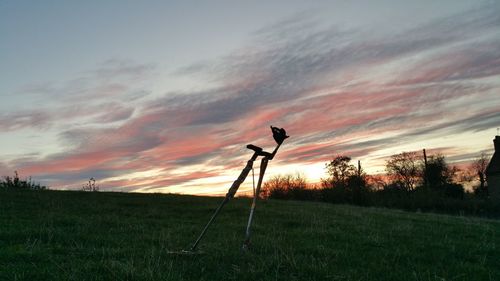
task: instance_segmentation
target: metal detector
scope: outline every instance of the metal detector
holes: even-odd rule
[[[285,139],[289,137],[284,129],[271,126],[273,137],[277,144],[276,147],[272,153],[266,152],[261,148],[251,144],[246,147],[254,152],[252,156],[238,177],[233,183],[229,189],[225,197],[212,216],[204,228],[199,236],[189,250],[190,251],[182,251],[182,253],[191,253],[195,252],[199,243],[214,220],[224,205],[232,198],[233,198],[241,184],[243,183],[253,166],[253,162],[260,156],[263,156],[261,162],[258,183],[254,192],[254,196],[246,229],[246,236],[243,245],[244,250],[248,249],[250,242],[250,229],[256,207],[256,203],[261,187],[264,175],[268,162],[273,159],[279,148]]]

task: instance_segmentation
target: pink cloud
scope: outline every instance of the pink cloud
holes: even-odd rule
[[[495,120],[495,103],[472,110],[460,111],[467,107],[461,104],[450,106],[459,99],[483,95],[485,85],[476,86],[470,79],[489,77],[500,74],[497,41],[472,46],[467,44],[468,37],[462,37],[442,23],[436,30],[453,32],[450,43],[464,46],[459,49],[449,46],[443,35],[423,27],[415,29],[411,36],[404,34],[373,39],[357,38],[332,30],[319,31],[311,30],[309,35],[281,38],[282,34],[268,34],[270,40],[279,39],[280,44],[261,49],[248,47],[236,55],[222,59],[208,74],[222,84],[220,88],[179,95],[168,93],[164,97],[132,105],[116,101],[117,96],[128,102],[126,96],[136,90],[129,81],[137,82],[150,73],[150,66],[121,61],[108,61],[97,70],[60,86],[41,89],[48,92],[55,91],[57,97],[66,97],[62,106],[46,111],[9,114],[0,117],[0,129],[6,131],[47,126],[51,124],[72,125],[61,134],[62,140],[70,143],[72,150],[40,159],[14,161],[25,174],[75,177],[76,173],[86,174],[103,170],[103,179],[110,188],[155,188],[181,184],[202,178],[217,176],[221,172],[206,168],[216,166],[227,171],[241,166],[245,144],[251,143],[270,150],[275,146],[269,131],[269,125],[284,127],[291,136],[280,152],[278,161],[308,164],[329,161],[334,154],[344,154],[354,157],[365,155],[393,143],[394,139],[382,135],[393,132],[400,139],[405,139],[397,133],[433,135],[434,131],[483,129]],[[132,180],[105,180],[116,174],[151,170],[162,169],[157,178],[139,178]],[[206,166],[203,170],[177,175],[171,171],[191,165]],[[419,58],[401,64],[399,60],[411,56]],[[440,148],[442,152],[458,154],[451,148]],[[71,183],[71,179],[58,181],[65,185]]]
[[[22,168],[23,172],[32,175],[52,173],[61,173],[73,171],[79,171],[91,168],[96,167],[123,154],[116,151],[97,151],[93,152],[85,152],[77,154],[64,155],[57,159],[52,159],[47,161],[32,163],[28,163]]]

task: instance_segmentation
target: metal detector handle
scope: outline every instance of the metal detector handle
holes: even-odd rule
[[[263,149],[260,147],[256,146],[252,144],[248,144],[246,147],[249,149],[253,150],[255,153],[259,153],[262,152]]]
[[[250,160],[247,161],[247,164],[242,171],[239,176],[233,183],[227,193],[226,196],[227,199],[233,198],[240,186],[245,180],[249,173],[252,169],[253,165],[253,163],[257,158],[262,150],[262,148],[252,145],[247,145],[247,148],[254,150],[254,153]]]
[[[247,148],[252,150],[260,156],[266,157],[270,160],[274,157],[274,153],[275,155],[277,149],[272,153],[271,153],[264,151],[263,150],[263,149],[257,146],[250,144],[246,146],[248,147]]]

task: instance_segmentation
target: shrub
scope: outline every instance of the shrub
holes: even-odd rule
[[[91,191],[95,192],[99,191],[99,187],[96,183],[96,181],[92,176],[87,183],[82,186],[82,191]]]
[[[444,186],[446,196],[459,199],[463,199],[464,197],[464,189],[462,185],[460,184],[453,183],[449,183]]]
[[[17,171],[15,171],[13,177],[9,176],[4,176],[2,180],[1,182],[0,180],[0,188],[7,189],[17,189],[38,190],[43,190],[47,189],[47,187],[39,184],[32,181],[31,177],[27,179],[23,180],[20,179]]]
[[[303,175],[299,174],[292,175],[291,173],[286,175],[278,175],[273,177],[269,180],[265,182],[263,188],[262,197],[266,198],[275,199],[303,200],[317,200],[317,196],[318,190],[314,188],[309,187],[306,179]]]

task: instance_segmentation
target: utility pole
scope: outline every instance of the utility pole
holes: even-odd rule
[[[424,173],[423,177],[424,181],[424,186],[427,187],[428,187],[427,184],[428,186],[428,181],[427,176],[428,178],[427,172],[428,174],[427,169],[428,169],[427,158],[426,151],[427,150],[423,149],[424,163]]]

